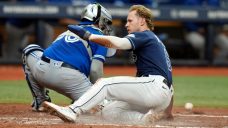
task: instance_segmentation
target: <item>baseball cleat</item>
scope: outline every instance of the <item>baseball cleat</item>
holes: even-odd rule
[[[37,112],[46,112],[43,106],[42,107],[42,103],[38,104],[36,100],[33,100],[32,105],[31,103],[32,111]]]
[[[32,107],[32,111],[37,112],[46,112],[43,106],[39,106],[38,108],[34,107]]]
[[[49,90],[46,90],[45,97],[46,98],[42,100],[38,100],[35,96],[31,104],[32,110],[32,111],[37,112],[46,112],[45,108],[42,106],[42,103],[45,101],[51,102],[51,99],[49,95],[48,96]]]
[[[48,112],[52,115],[53,115],[57,116],[65,122],[69,122],[73,123],[76,122],[76,117],[77,115],[72,111],[74,110],[72,110],[68,107],[61,107],[50,102],[45,101],[44,103],[43,101],[43,105],[47,111]]]

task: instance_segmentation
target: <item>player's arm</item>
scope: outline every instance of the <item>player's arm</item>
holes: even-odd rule
[[[126,38],[121,38],[114,36],[107,36],[99,35],[91,34],[91,36],[89,38],[90,41],[94,42],[109,48],[121,49],[124,50],[131,49],[132,46],[131,45],[130,41]]]
[[[88,40],[99,44],[106,47],[112,48],[125,50],[133,48],[132,47],[132,46],[130,42],[127,38],[121,38],[114,36],[108,36],[92,34],[84,29],[84,28],[81,27],[76,25],[69,25],[68,28],[70,31],[76,34],[83,39],[88,41]]]
[[[173,97],[172,95],[172,97],[168,107],[166,108],[165,113],[165,118],[168,120],[173,120],[173,116],[172,112],[173,106],[173,99],[174,101]]]
[[[91,64],[90,73],[90,79],[91,83],[93,83],[94,84],[97,80],[103,76],[103,62],[99,60],[95,59],[93,59]]]

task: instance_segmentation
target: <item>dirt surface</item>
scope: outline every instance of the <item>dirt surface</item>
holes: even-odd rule
[[[26,104],[0,104],[0,127],[15,128],[20,128],[24,127],[31,128],[29,127],[38,128],[70,128],[74,127],[81,128],[134,128],[138,127],[142,128],[149,127],[228,127],[228,109],[204,108],[194,108],[192,112],[187,111],[182,108],[174,107],[174,120],[170,121],[164,120],[160,121],[150,124],[139,124],[136,122],[122,122],[108,121],[104,120],[97,116],[85,115],[79,117],[77,123],[65,123],[60,119],[58,117],[52,116],[46,113],[40,113],[32,111],[30,105]],[[202,68],[194,67],[193,68],[187,67],[177,67],[173,68],[173,75],[202,75],[207,76],[211,75],[216,76],[228,76],[228,68],[222,68],[206,67]],[[19,66],[0,66],[0,80],[24,80],[23,69]],[[107,76],[112,75],[126,75],[135,76],[135,67],[105,67],[104,71]]]
[[[178,76],[188,75],[201,76],[199,75],[210,76],[210,75],[217,76],[228,76],[228,67],[173,67],[173,75],[180,75]],[[22,80],[26,79],[24,77],[23,70],[21,65],[17,65],[19,66],[0,66],[0,80]],[[123,66],[105,66],[104,69],[104,73],[106,76],[121,75],[135,76],[136,71],[135,67]]]
[[[91,116],[87,115],[81,116],[79,117],[77,123],[66,123],[57,117],[50,115],[46,113],[37,112],[33,112],[28,104],[0,104],[0,127],[12,127],[16,128],[29,127],[39,128],[43,127],[50,128],[68,128],[72,127],[83,128],[123,128],[127,127],[132,128],[141,127],[139,128],[152,127],[228,127],[228,109],[200,108],[196,108],[191,112],[186,111],[182,108],[175,107],[173,113],[174,111],[174,120],[170,121],[164,120],[149,124],[141,124],[125,122],[119,123],[112,121],[106,121],[95,115]]]

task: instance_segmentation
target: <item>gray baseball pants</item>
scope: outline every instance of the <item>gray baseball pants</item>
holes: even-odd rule
[[[45,100],[45,88],[48,88],[53,90],[73,100],[74,101],[76,100],[85,92],[92,86],[92,84],[89,80],[84,74],[79,71],[75,69],[64,67],[62,67],[63,62],[60,61],[50,60],[50,64],[40,59],[43,54],[43,52],[39,51],[33,51],[26,57],[25,62],[24,68],[28,83],[34,97],[34,94],[36,98],[41,101],[41,102]]]

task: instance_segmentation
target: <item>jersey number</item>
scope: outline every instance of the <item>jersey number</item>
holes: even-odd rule
[[[167,51],[164,45],[161,41],[157,36],[155,36],[158,41],[158,42],[162,44],[165,55],[166,59],[166,61],[169,71],[172,71],[171,61],[170,61],[168,52]]]

